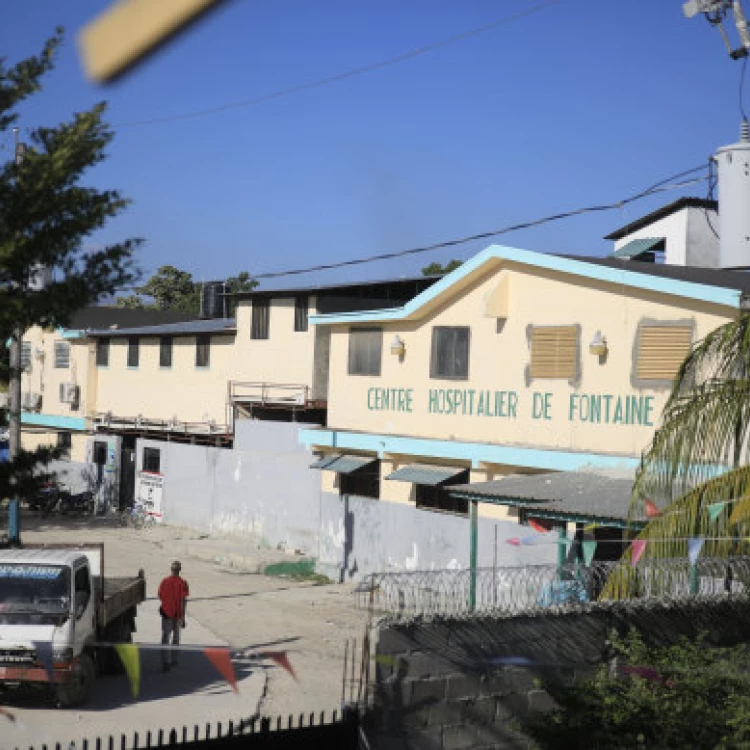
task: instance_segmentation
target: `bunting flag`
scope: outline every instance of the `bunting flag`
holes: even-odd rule
[[[591,531],[597,528],[599,528],[600,525],[597,523],[592,523],[584,526],[583,530],[586,531]]]
[[[520,539],[520,544],[524,546],[532,546],[536,544],[539,540],[535,535],[528,535],[530,536],[525,536]]]
[[[137,645],[129,643],[114,644],[115,650],[122,663],[130,682],[133,697],[137,699],[140,689],[140,657]]]
[[[687,541],[688,557],[691,565],[695,565],[700,552],[704,542],[704,538],[694,538]]]
[[[398,666],[398,660],[396,656],[378,654],[373,657],[375,662],[384,666],[389,666],[395,668]]]
[[[646,518],[655,518],[661,515],[661,511],[657,507],[650,499],[646,499],[645,504]]]
[[[724,508],[725,504],[724,502],[718,502],[720,503],[715,503],[708,506],[708,510],[709,516],[711,522],[715,522],[718,518]]]
[[[11,723],[15,723],[16,719],[14,715],[9,711],[6,709],[2,707],[0,707],[0,716],[3,716],[8,719]]]
[[[593,559],[596,550],[597,544],[596,540],[584,540],[582,544],[583,551],[584,561],[586,565],[590,565]]]
[[[235,693],[239,693],[235,672],[231,658],[230,651],[228,648],[205,648],[204,653],[224,679],[231,685],[232,689]]]
[[[258,656],[270,659],[279,666],[286,670],[297,682],[298,679],[285,651],[267,651],[265,652],[260,652]]]
[[[638,562],[642,556],[645,550],[647,544],[647,540],[635,540],[632,542],[631,557],[631,566],[635,566]]]
[[[522,541],[518,538],[516,537],[505,540],[507,541],[505,542],[514,546],[520,546],[521,542]]]
[[[47,642],[35,642],[33,643],[36,653],[38,662],[42,664],[47,675],[48,680],[51,684],[55,682],[53,666],[52,649],[51,643]]]
[[[550,532],[552,529],[552,524],[547,521],[538,520],[534,519],[529,519],[529,525],[536,531],[542,533]]]

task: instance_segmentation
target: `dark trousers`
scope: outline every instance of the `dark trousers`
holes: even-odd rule
[[[181,619],[171,618],[162,616],[162,645],[168,645],[179,646],[180,641]],[[169,648],[161,651],[163,665],[173,664],[177,664],[179,652],[178,650]]]

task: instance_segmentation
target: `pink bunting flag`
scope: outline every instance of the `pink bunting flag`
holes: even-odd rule
[[[15,723],[16,719],[14,715],[9,711],[8,710],[1,707],[0,708],[0,716],[3,716],[8,719],[11,723]]]
[[[632,542],[631,557],[631,566],[635,566],[638,562],[642,556],[645,550],[647,544],[647,540],[635,540]]]
[[[543,533],[549,532],[552,528],[552,524],[548,522],[534,519],[529,519],[529,525],[536,531]]]
[[[655,518],[661,515],[661,511],[657,507],[650,499],[646,499],[645,504],[645,509],[647,518]]]
[[[516,538],[511,538],[506,540],[506,543],[510,544],[514,546],[519,546],[521,545],[521,541],[519,538],[515,537]]]
[[[239,693],[238,689],[235,671],[233,666],[229,649],[225,648],[205,648],[204,653],[219,673],[231,686],[234,692]]]
[[[298,682],[298,679],[285,651],[267,651],[258,653],[260,657],[271,659],[276,664],[284,669]]]
[[[688,557],[691,565],[695,565],[700,552],[704,542],[704,538],[695,538],[691,539],[688,539],[687,543],[688,553]]]

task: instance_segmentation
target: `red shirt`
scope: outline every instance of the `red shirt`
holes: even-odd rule
[[[183,600],[187,598],[189,594],[189,590],[187,582],[179,576],[172,575],[163,579],[158,590],[158,595],[161,601],[162,610],[167,617],[171,619],[184,619],[183,604]]]

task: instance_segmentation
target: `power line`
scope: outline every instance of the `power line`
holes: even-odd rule
[[[296,85],[257,97],[217,106],[174,115],[117,123],[112,128],[125,128],[167,123],[177,121],[196,118],[262,103],[303,91],[317,88],[382,69],[434,51],[481,34],[494,29],[523,19],[561,2],[561,0],[547,0],[530,8],[470,30],[411,50],[391,58],[354,68],[344,72],[313,81]]]

